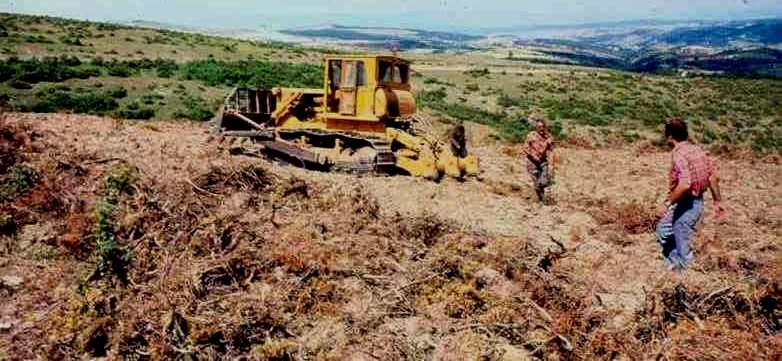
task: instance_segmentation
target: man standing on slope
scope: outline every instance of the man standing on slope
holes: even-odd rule
[[[703,211],[703,195],[708,187],[711,191],[715,206],[715,214],[718,219],[723,216],[724,210],[720,204],[721,198],[718,179],[713,160],[698,146],[688,142],[688,132],[686,123],[680,118],[673,118],[666,123],[664,133],[668,144],[672,146],[672,162],[669,174],[670,184],[669,193],[665,203],[659,213],[660,220],[656,228],[656,236],[662,247],[663,255],[670,269],[684,270],[693,259],[691,247],[691,242],[694,236],[696,225],[702,217]]]
[[[551,185],[550,173],[548,159],[549,153],[553,151],[553,138],[548,131],[545,120],[541,117],[531,117],[535,124],[536,129],[528,134],[524,143],[523,151],[527,159],[527,169],[532,178],[534,188],[540,203],[544,202],[545,193],[545,189]]]

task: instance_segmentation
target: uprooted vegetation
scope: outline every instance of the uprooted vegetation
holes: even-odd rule
[[[535,359],[622,358],[719,359],[723,357],[775,359],[780,349],[780,307],[779,264],[773,261],[779,245],[771,243],[761,252],[735,260],[725,254],[740,246],[711,242],[702,265],[726,277],[677,283],[665,280],[647,289],[641,307],[624,322],[615,317],[622,310],[611,304],[592,279],[593,271],[576,262],[578,249],[557,239],[498,236],[465,228],[435,213],[387,214],[379,200],[361,185],[299,177],[257,160],[222,163],[214,153],[204,166],[185,165],[175,178],[149,171],[149,165],[132,158],[121,159],[91,151],[51,152],[62,144],[47,142],[37,148],[35,130],[17,125],[2,125],[3,137],[28,147],[1,148],[10,168],[22,162],[37,174],[32,184],[0,204],[14,213],[15,231],[2,235],[2,272],[37,269],[35,278],[26,278],[24,289],[0,286],[0,296],[20,314],[42,314],[25,323],[13,322],[11,330],[1,335],[0,354],[24,358],[40,356],[57,358],[112,357],[132,359],[248,357],[252,359],[444,359],[526,357]],[[594,217],[597,224],[625,234],[648,232],[648,218],[630,216],[643,206],[597,200],[580,205],[587,211],[608,210],[606,218]],[[30,237],[45,228],[49,236]],[[753,275],[748,283],[735,275]]]

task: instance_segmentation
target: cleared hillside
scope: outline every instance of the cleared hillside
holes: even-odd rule
[[[781,348],[780,324],[781,190],[782,169],[778,163],[722,160],[726,204],[732,217],[718,223],[708,215],[695,241],[697,261],[681,284],[664,267],[651,231],[654,209],[664,191],[667,154],[643,148],[620,150],[563,149],[551,206],[537,206],[519,161],[480,135],[489,133],[482,126],[471,127],[475,148],[486,168],[485,181],[435,183],[403,177],[364,177],[310,172],[278,166],[257,158],[229,155],[236,145],[213,136],[204,125],[122,122],[88,116],[8,114],[1,120],[0,134],[15,147],[3,147],[0,241],[0,357],[7,359],[109,357],[140,360],[165,358],[338,359],[454,360],[468,358],[502,360],[595,358],[644,359],[660,357],[671,359],[777,359]]]

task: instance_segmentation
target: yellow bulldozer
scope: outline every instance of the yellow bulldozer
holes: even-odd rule
[[[310,169],[401,174],[438,179],[444,175],[460,178],[479,174],[478,159],[467,152],[463,126],[457,126],[445,137],[439,137],[425,130],[425,120],[416,114],[416,102],[412,91],[410,62],[395,56],[355,56],[335,55],[324,58],[324,85],[322,89],[281,88],[263,89],[236,88],[227,97],[218,117],[222,135],[252,138],[264,154],[294,165]]]

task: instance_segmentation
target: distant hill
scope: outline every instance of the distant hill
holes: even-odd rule
[[[707,26],[690,28],[678,28],[664,34],[656,39],[658,42],[671,44],[686,45],[719,46],[729,46],[733,43],[738,42],[747,42],[767,45],[782,44],[782,19],[773,19],[769,20],[732,22]]]
[[[780,77],[782,61],[782,19],[757,20],[724,22],[700,22],[674,25],[668,24],[639,24],[635,27],[622,24],[612,28],[603,24],[589,31],[583,26],[576,35],[533,39],[519,38],[513,42],[516,46],[531,48],[549,57],[548,61],[591,66],[608,67],[634,71],[653,72],[685,70],[714,72],[743,75]]]
[[[484,37],[465,34],[405,28],[377,27],[352,27],[337,25],[331,25],[320,28],[304,29],[290,29],[280,31],[281,33],[293,36],[314,39],[327,42],[332,41],[345,41],[365,45],[371,48],[382,48],[392,45],[397,46],[401,49],[427,48],[434,49],[461,49],[470,48],[469,42],[481,39]]]

